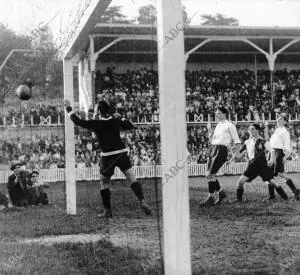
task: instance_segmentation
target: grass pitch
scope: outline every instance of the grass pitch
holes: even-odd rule
[[[99,189],[96,183],[82,182],[77,184],[78,215],[69,217],[65,212],[65,204],[64,187],[62,183],[52,184],[48,194],[52,204],[48,206],[30,207],[18,210],[7,210],[0,212],[0,243],[1,247],[0,260],[0,274],[163,274],[163,267],[161,259],[159,225],[162,229],[161,193],[159,189],[157,205],[156,201],[154,180],[143,178],[142,182],[145,190],[146,197],[154,211],[154,217],[145,217],[141,212],[136,201],[127,184],[115,180],[112,186],[112,203],[114,218],[108,221],[96,217],[101,208]],[[294,201],[291,193],[285,185],[283,186],[291,199],[287,204],[278,198],[276,202],[267,202],[267,186],[258,179],[245,186],[244,197],[246,201],[242,204],[234,204],[237,177],[220,177],[220,182],[229,195],[229,200],[224,205],[210,208],[199,208],[199,203],[207,197],[207,181],[203,178],[189,178],[190,190],[191,235],[192,264],[193,274],[300,274],[300,201]],[[300,186],[298,174],[291,175],[296,185]],[[84,236],[93,236],[88,240],[84,240]]]

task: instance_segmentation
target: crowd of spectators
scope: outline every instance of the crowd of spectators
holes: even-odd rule
[[[208,115],[213,121],[215,107],[220,104],[224,105],[229,111],[232,120],[244,121],[265,119],[274,118],[275,111],[281,111],[288,112],[294,119],[300,112],[299,88],[300,84],[300,71],[291,71],[283,70],[274,72],[274,88],[275,92],[273,98],[270,87],[270,71],[259,71],[257,81],[253,72],[247,70],[233,71],[200,71],[186,71],[186,99],[188,120],[193,121],[195,115],[202,115],[204,120],[208,120]],[[98,101],[102,99],[108,101],[113,111],[119,113],[134,122],[152,121],[158,121],[159,110],[158,79],[157,72],[146,68],[135,71],[128,70],[125,74],[116,74],[113,68],[108,68],[105,73],[96,72],[96,88]],[[0,140],[0,163],[8,163],[13,160],[17,159],[25,162],[29,170],[44,168],[62,168],[65,164],[64,139],[61,135],[42,137],[34,136],[25,141],[23,137],[16,139],[11,138]],[[122,137],[129,148],[131,160],[134,165],[149,165],[161,163],[160,150],[160,137],[159,128],[152,128],[140,125],[135,130],[122,133]],[[23,121],[25,126],[31,123],[40,124],[42,118],[51,118],[51,123],[64,123],[64,110],[61,104],[43,104],[25,104],[19,108],[7,106],[0,111],[0,125],[4,123],[3,117],[6,117],[6,125],[13,121],[17,124]],[[91,167],[98,166],[100,154],[95,136],[89,133],[76,136],[76,167]],[[188,127],[188,149],[192,156],[190,160],[191,163],[206,163],[208,147],[207,130],[205,124]],[[291,131],[293,142],[293,160],[298,158],[298,145],[300,141],[300,129],[292,127]],[[238,129],[240,136],[243,140],[247,138],[247,123],[239,122]],[[275,108],[271,108],[273,99]],[[244,157],[238,161],[246,161]],[[79,112],[85,118],[86,114]],[[270,131],[275,130],[272,126]]]
[[[64,137],[55,135],[51,136],[41,137],[34,135],[31,137],[26,137],[14,139],[8,138],[0,141],[0,163],[10,163],[17,160],[26,164],[26,169],[30,170],[39,169],[52,169],[65,167],[65,154]],[[160,145],[160,131],[158,127],[138,127],[131,131],[122,132],[121,136],[130,151],[129,154],[133,165],[137,166],[161,164]],[[94,167],[98,167],[100,159],[100,154],[99,145],[95,136],[91,132],[84,135],[76,135],[75,142],[76,162],[77,168]],[[206,125],[189,126],[187,132],[187,147],[191,155],[190,164],[203,164],[207,162],[208,150],[209,145]],[[300,127],[291,125],[290,130],[292,138],[292,145],[293,151],[291,156],[294,160],[299,159],[300,131]],[[249,124],[241,123],[236,126],[240,137],[243,142],[249,137],[248,128]],[[247,161],[247,156],[245,155],[236,161],[243,162]],[[270,135],[274,131],[275,125],[269,127]]]
[[[282,111],[290,113],[292,118],[296,119],[296,114],[300,114],[300,100],[299,96],[300,78],[300,70],[296,71],[278,70],[274,72],[273,85],[274,93],[271,92],[270,76],[270,72],[266,70],[258,71],[257,84],[256,82],[254,72],[248,70],[230,71],[201,71],[186,71],[186,108],[189,121],[193,121],[195,115],[203,115],[203,119],[207,120],[209,115],[213,120],[215,107],[220,104],[224,105],[229,111],[230,116],[232,120],[245,121],[272,117],[274,119],[276,111]],[[98,94],[98,98],[109,101],[112,106],[115,106],[117,111],[133,121],[150,121],[153,114],[155,122],[159,113],[158,98],[158,77],[157,72],[146,68],[136,71],[132,71],[128,70],[125,74],[116,74],[113,69],[109,68],[106,72],[102,74],[98,71],[96,79],[96,87]],[[272,101],[274,104],[272,109]]]
[[[288,112],[294,120],[300,113],[300,100],[299,96],[300,80],[300,70],[296,71],[278,70],[274,72],[274,79],[273,83],[274,93],[271,92],[270,71],[259,70],[256,84],[254,72],[248,70],[230,71],[201,71],[186,71],[186,108],[188,121],[194,121],[195,116],[200,116],[205,120],[214,118],[215,107],[220,104],[224,105],[229,111],[231,119],[240,121],[259,120],[265,117],[274,119],[276,111]],[[116,74],[113,68],[108,68],[105,73],[97,72],[95,84],[98,99],[103,99],[109,102],[113,109],[134,122],[145,122],[158,121],[159,109],[158,76],[156,71],[145,68],[134,71],[129,70],[123,74]],[[62,104],[56,105],[38,104],[19,108],[5,108],[5,112],[0,111],[0,125],[3,125],[3,117],[6,117],[6,124],[11,126],[14,116],[15,124],[21,124],[24,115],[24,125],[43,123],[43,118],[51,117],[51,124],[63,123],[64,116]],[[274,108],[271,107],[274,101]]]

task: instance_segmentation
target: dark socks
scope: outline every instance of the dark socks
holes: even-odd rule
[[[131,188],[134,193],[138,199],[138,200],[142,201],[144,198],[142,187],[140,183],[136,181],[137,182],[133,182],[131,185]]]
[[[290,189],[291,189],[294,194],[296,190],[296,188],[292,180],[291,179],[287,179],[289,180],[286,180],[286,183]]]
[[[111,208],[111,193],[109,188],[106,188],[100,191],[103,203],[105,209],[110,210]]]
[[[209,193],[213,194],[216,191],[220,191],[221,187],[218,180],[217,179],[213,181],[211,180],[212,181],[208,181],[208,185]]]
[[[275,188],[277,189],[276,190],[279,195],[285,200],[289,199],[288,198],[287,194],[285,192],[282,188],[283,187],[279,186]]]
[[[217,178],[215,181],[215,191],[218,191],[216,192],[220,191],[221,187]]]
[[[214,181],[208,181],[208,189],[210,194],[213,194],[216,190],[216,182]]]
[[[269,194],[270,198],[275,198],[275,187],[272,185],[268,184],[268,186]]]
[[[242,201],[242,200],[244,189],[243,187],[239,187],[237,190],[237,200]]]

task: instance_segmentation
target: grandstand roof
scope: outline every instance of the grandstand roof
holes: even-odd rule
[[[255,54],[258,62],[267,62],[263,52],[268,53],[271,39],[273,42],[274,53],[292,41],[291,45],[281,52],[277,61],[296,62],[300,62],[300,42],[293,39],[300,39],[300,28],[284,27],[257,27],[235,26],[189,26],[184,29],[185,41],[185,50],[187,53],[206,39],[212,40],[197,49],[189,56],[188,62],[204,62],[202,61],[213,62],[216,60],[219,62],[248,61],[253,62]],[[101,24],[97,23],[104,12],[111,2],[111,0],[97,0],[90,15],[79,32],[69,46],[65,51],[65,58],[70,58],[81,52],[88,52],[90,44],[90,37],[94,38],[94,48],[95,52],[103,50],[100,55],[100,60],[115,61],[156,61],[157,57],[156,26],[147,25],[125,24]],[[119,42],[112,42],[119,38]]]
[[[198,49],[190,55],[189,61],[204,61],[213,62],[217,57],[218,61],[253,61],[253,56],[257,55],[258,61],[266,61],[265,56],[256,48],[241,39],[246,39],[253,43],[266,52],[269,52],[270,39],[272,38],[274,52],[280,49],[288,43],[295,39],[300,39],[300,28],[270,27],[253,27],[231,26],[191,26],[184,29],[185,41],[185,48],[186,53],[208,38],[213,40]],[[100,55],[100,60],[111,60],[112,56],[117,61],[127,60],[125,59],[140,61],[138,60],[149,61],[157,57],[156,26],[147,25],[97,24],[91,33],[95,40],[95,51],[99,50],[118,38],[124,39],[119,41],[108,48]],[[295,42],[279,55],[279,61],[294,62],[300,62],[300,42]]]
[[[258,27],[236,26],[190,26],[185,29],[185,36],[206,36],[211,35],[215,36],[217,35],[224,36],[228,35],[233,36],[239,36],[268,37],[272,36],[285,37],[300,37],[300,28],[292,27]],[[98,23],[95,27],[93,33],[96,34],[102,34],[107,33],[111,34],[124,35],[133,34],[131,35],[142,34],[156,34],[156,26],[146,25],[122,24],[102,24]]]

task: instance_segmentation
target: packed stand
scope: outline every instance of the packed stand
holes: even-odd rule
[[[296,119],[300,113],[300,100],[299,96],[300,78],[300,70],[296,71],[278,70],[274,72],[274,95],[272,99],[270,80],[270,72],[264,70],[258,71],[258,82],[256,86],[254,72],[248,70],[230,71],[186,71],[186,108],[188,121],[193,121],[199,116],[204,120],[208,120],[208,115],[213,121],[215,107],[221,103],[228,109],[231,120],[245,121],[275,118],[275,110],[289,113],[292,119]],[[128,70],[123,74],[115,74],[114,68],[108,68],[104,74],[97,70],[95,83],[97,98],[108,101],[114,109],[135,123],[150,122],[158,122],[159,109],[158,76],[156,71],[145,68],[133,71]],[[64,110],[61,103],[45,103],[41,104],[27,104],[0,109],[0,126],[4,124],[3,117],[6,117],[6,125],[12,125],[14,116],[16,125],[20,125],[24,115],[24,125],[30,125],[33,121],[33,125],[38,125],[44,121],[41,117],[46,118],[51,117],[51,124],[64,123]],[[274,107],[272,110],[272,101],[274,101]]]
[[[9,163],[15,159],[26,164],[26,169],[30,170],[39,169],[52,169],[65,167],[65,156],[64,137],[56,135],[43,137],[35,135],[27,139],[23,138],[14,139],[10,138],[4,139],[0,141],[0,163]],[[130,157],[134,166],[146,166],[150,165],[161,164],[160,141],[160,131],[158,127],[136,127],[134,130],[121,132],[121,136],[130,151]],[[99,167],[100,155],[99,145],[94,134],[88,132],[83,135],[81,134],[76,135],[75,141],[76,165],[79,168],[92,167]],[[191,155],[190,164],[205,164],[207,160],[209,143],[206,124],[196,126],[189,126],[187,133],[187,144],[188,150]],[[300,160],[298,152],[300,140],[300,127],[294,124],[290,128],[292,143],[292,160]],[[249,124],[242,123],[237,125],[238,134],[243,143],[249,136],[248,129]],[[275,129],[275,124],[268,127],[270,136]],[[247,161],[247,156],[245,155],[236,161],[243,162]],[[260,135],[264,136],[263,131]]]
[[[208,119],[208,114],[213,119],[215,107],[222,103],[229,111],[231,120],[247,121],[252,120],[262,120],[262,113],[266,119],[275,115],[271,108],[272,104],[272,98],[270,92],[270,75],[269,71],[258,71],[258,85],[256,86],[253,72],[246,70],[238,71],[200,71],[186,72],[186,99],[188,120],[193,121],[195,116],[203,115],[204,120]],[[97,98],[108,101],[112,107],[113,111],[120,113],[134,122],[147,122],[151,121],[158,122],[159,109],[158,98],[158,79],[157,72],[145,68],[134,71],[129,70],[124,74],[116,74],[113,68],[108,68],[106,72],[102,74],[98,71],[96,75],[96,82]],[[27,162],[28,170],[46,168],[64,168],[64,139],[58,136],[41,138],[36,136],[32,139],[25,141],[9,138],[0,140],[0,163],[8,163],[17,158],[21,161]],[[122,133],[122,136],[130,150],[130,156],[134,165],[151,165],[160,162],[160,135],[159,130],[145,127],[139,127],[133,131]],[[293,119],[300,111],[299,89],[300,83],[300,71],[289,71],[284,70],[274,72],[274,81],[275,95],[274,100],[277,111],[289,112]],[[40,123],[40,117],[51,117],[51,122],[55,123],[59,121],[63,123],[64,117],[64,110],[62,105],[51,103],[34,105],[26,104],[11,108],[7,107],[1,109],[0,126],[3,122],[2,117],[6,117],[7,123],[11,122],[13,117],[19,122],[24,114],[25,127],[33,120],[35,125]],[[76,167],[97,167],[100,159],[100,154],[95,136],[86,133],[85,135],[76,135]],[[192,156],[190,162],[194,164],[199,163],[206,163],[208,146],[207,132],[206,125],[188,128],[188,149]],[[299,159],[297,151],[300,140],[300,131],[297,127],[291,126],[291,134],[293,142],[293,159]],[[241,140],[246,140],[248,133],[246,123],[237,126]],[[81,117],[86,118],[86,114],[80,112]],[[238,161],[246,161],[244,157]]]
[[[258,83],[256,86],[254,72],[248,70],[230,71],[186,71],[186,98],[188,121],[194,121],[196,115],[202,114],[204,120],[208,120],[208,114],[213,120],[214,116],[215,107],[222,103],[229,111],[231,120],[243,121],[267,119],[275,119],[275,111],[289,112],[294,120],[297,114],[300,114],[300,101],[299,97],[300,77],[300,71],[295,71],[279,70],[274,72],[274,98],[272,98],[270,79],[270,72],[265,70],[258,71]],[[157,115],[159,114],[158,93],[158,79],[157,72],[144,68],[140,70],[132,71],[128,70],[125,74],[115,74],[114,67],[107,69],[106,73],[97,72],[96,77],[96,89],[99,99],[107,100],[117,111],[135,122],[151,121],[153,116],[153,120],[157,121]],[[272,109],[272,99],[274,102],[274,109]]]

